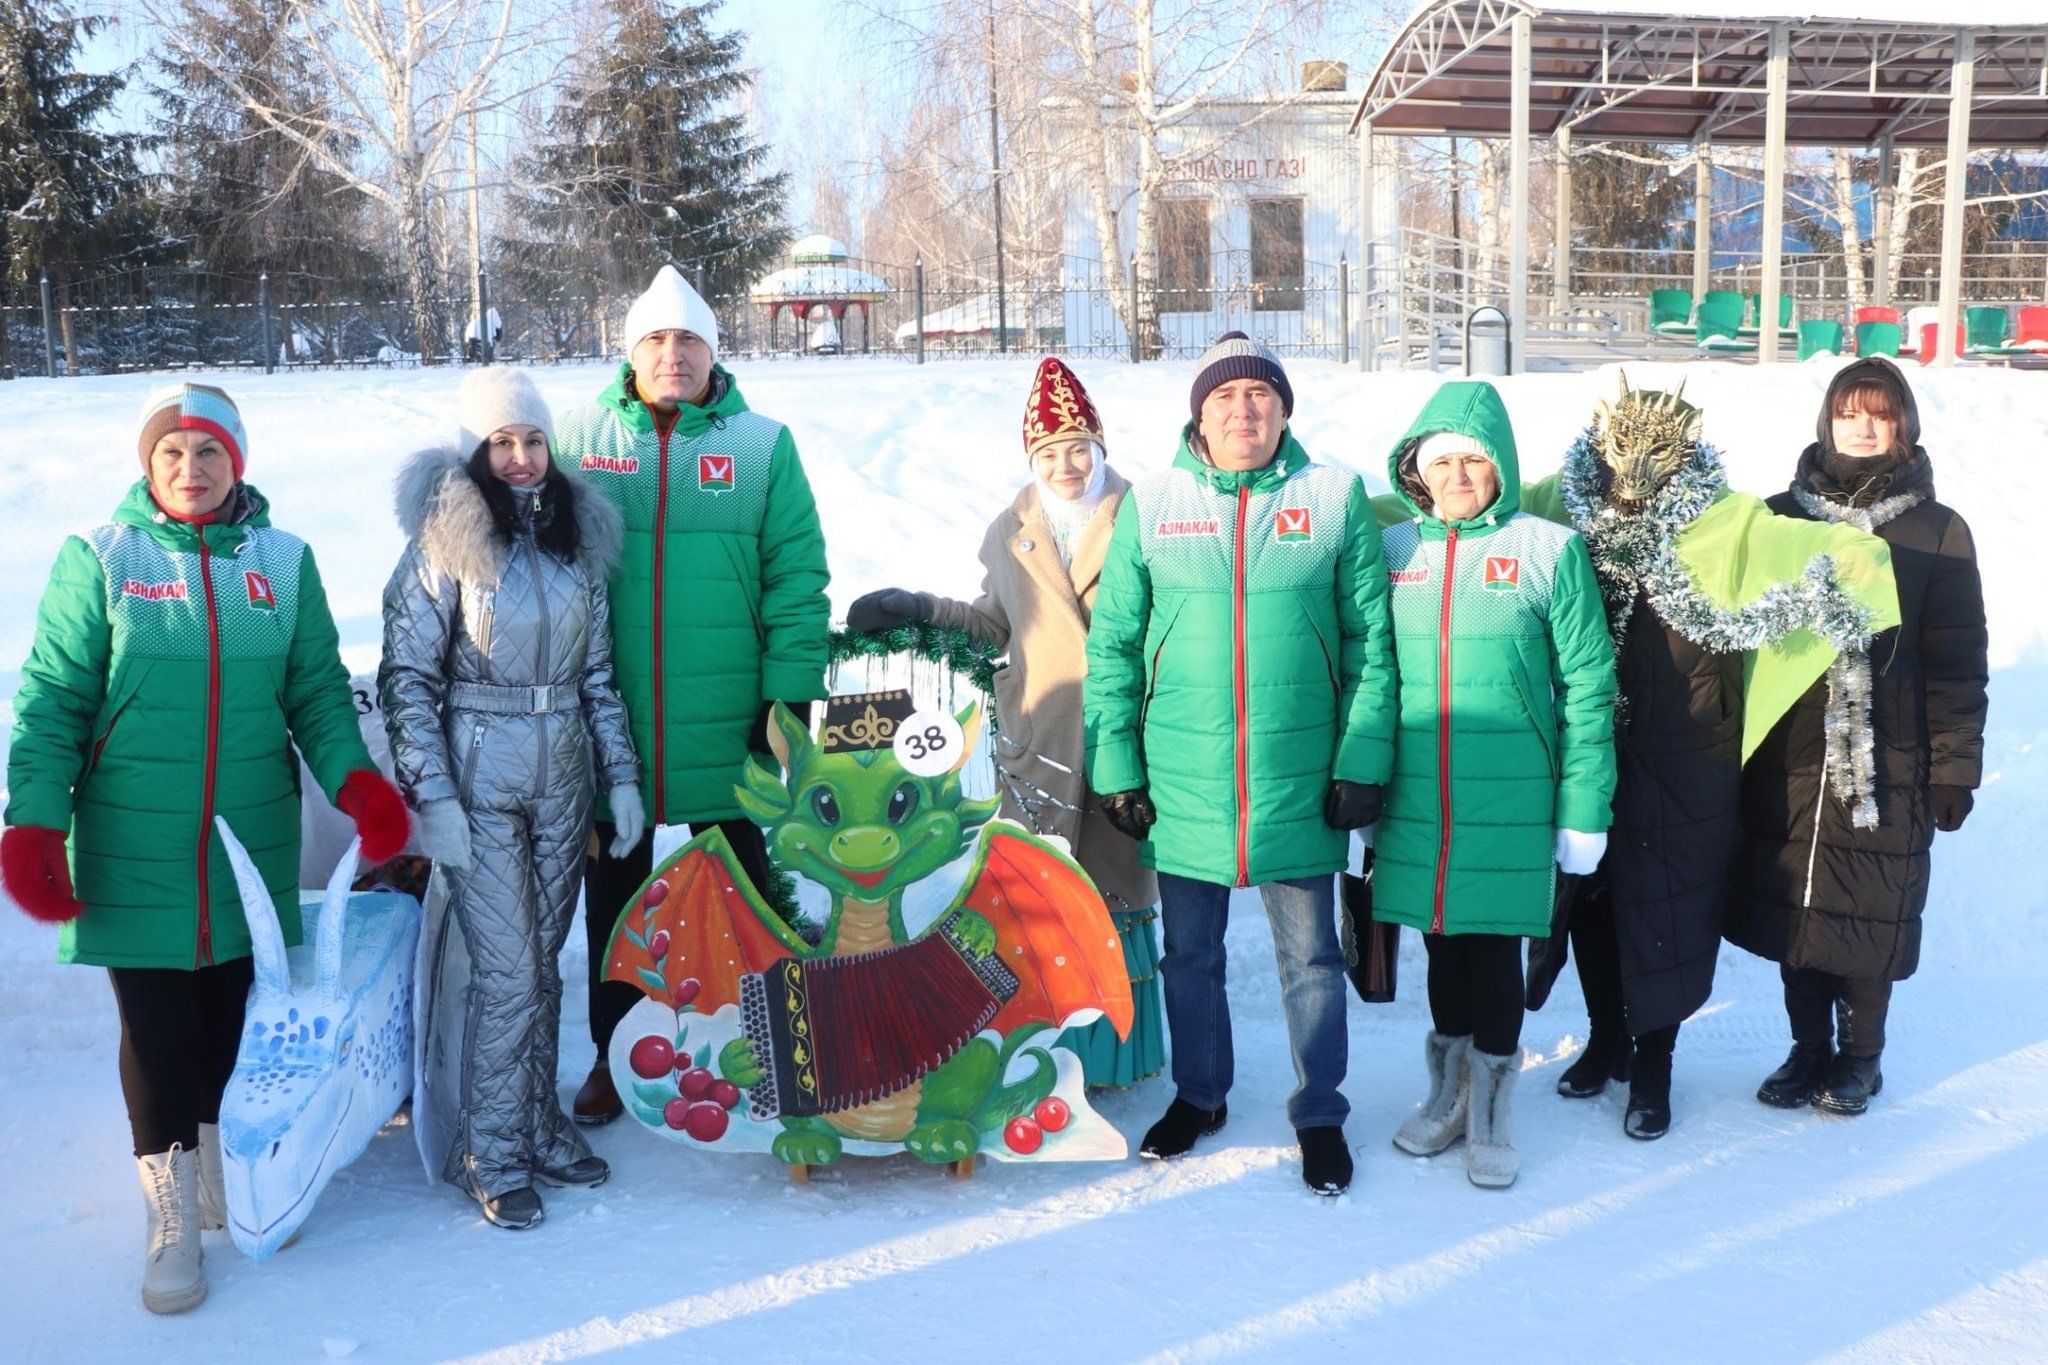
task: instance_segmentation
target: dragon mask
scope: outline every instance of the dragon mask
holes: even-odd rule
[[[1615,401],[1600,401],[1594,419],[1595,449],[1609,473],[1608,499],[1619,511],[1638,512],[1691,457],[1699,444],[1703,410],[1682,400],[1683,382],[1675,392],[1630,389],[1624,374],[1620,376],[1620,395]]]

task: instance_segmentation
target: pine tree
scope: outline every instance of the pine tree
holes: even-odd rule
[[[601,38],[552,111],[539,145],[520,159],[518,179],[537,188],[514,196],[510,217],[516,228],[497,242],[507,282],[529,310],[564,293],[611,298],[641,290],[654,267],[673,259],[715,295],[739,291],[776,259],[790,238],[784,214],[787,175],[762,173],[766,149],[751,138],[739,102],[751,88],[740,35],[711,31],[718,0],[678,5],[666,0],[601,0]]]
[[[158,175],[168,227],[198,278],[199,292],[209,299],[247,304],[257,299],[259,277],[268,273],[272,306],[321,304],[356,295],[379,274],[379,261],[366,245],[368,204],[358,189],[310,159],[283,131],[251,110],[231,80],[310,137],[342,142],[304,44],[291,37],[289,7],[278,0],[186,0],[180,16],[183,44],[165,47],[155,61],[153,126],[161,147]],[[294,354],[301,328],[285,328],[282,345]],[[336,148],[345,161],[353,158],[355,147]]]
[[[121,76],[81,73],[75,65],[81,43],[106,23],[101,17],[75,17],[61,0],[0,0],[0,279],[26,298],[44,275],[52,281],[60,302],[68,302],[74,283],[90,272],[117,266],[148,237],[133,136],[104,131],[97,125],[125,85]],[[79,359],[69,311],[64,312],[64,347],[70,368],[76,370]]]
[[[1641,251],[1677,248],[1690,245],[1693,176],[1675,172],[1678,164],[1667,149],[1651,143],[1595,143],[1572,154],[1572,216],[1592,240],[1611,250],[1577,253],[1574,268],[1629,276],[1642,268]]]

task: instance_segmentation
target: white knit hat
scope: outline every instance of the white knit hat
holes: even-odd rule
[[[1436,459],[1457,455],[1476,455],[1492,461],[1493,457],[1481,442],[1472,436],[1460,432],[1440,431],[1431,434],[1424,438],[1416,452],[1415,463],[1417,469],[1424,469]]]
[[[707,343],[715,360],[719,342],[717,321],[711,308],[675,267],[665,264],[657,273],[647,290],[631,305],[626,318],[625,338],[628,356],[640,340],[655,332],[676,329],[693,333]]]
[[[555,437],[550,410],[529,376],[522,370],[505,366],[490,366],[468,372],[460,387],[458,448],[465,457],[494,432],[509,426],[522,425],[540,428],[552,451]]]

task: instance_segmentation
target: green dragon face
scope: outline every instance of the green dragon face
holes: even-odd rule
[[[966,799],[958,775],[972,751],[981,725],[979,707],[970,703],[958,716],[966,737],[956,766],[937,776],[923,779],[904,770],[888,747],[825,753],[785,706],[775,705],[769,738],[781,771],[758,756],[750,761],[735,796],[749,817],[766,828],[769,851],[779,865],[817,881],[835,895],[877,902],[928,876],[965,852],[980,827],[993,817],[999,801]]]

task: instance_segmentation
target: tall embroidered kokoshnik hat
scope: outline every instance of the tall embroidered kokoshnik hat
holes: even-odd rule
[[[1049,356],[1041,360],[1028,398],[1023,429],[1027,458],[1033,457],[1047,444],[1077,438],[1091,439],[1099,445],[1105,444],[1100,417],[1079,379],[1060,359]]]
[[[899,726],[913,715],[916,708],[911,693],[905,689],[892,689],[879,692],[834,696],[827,699],[824,721],[819,741],[821,752],[828,754],[890,749]]]

